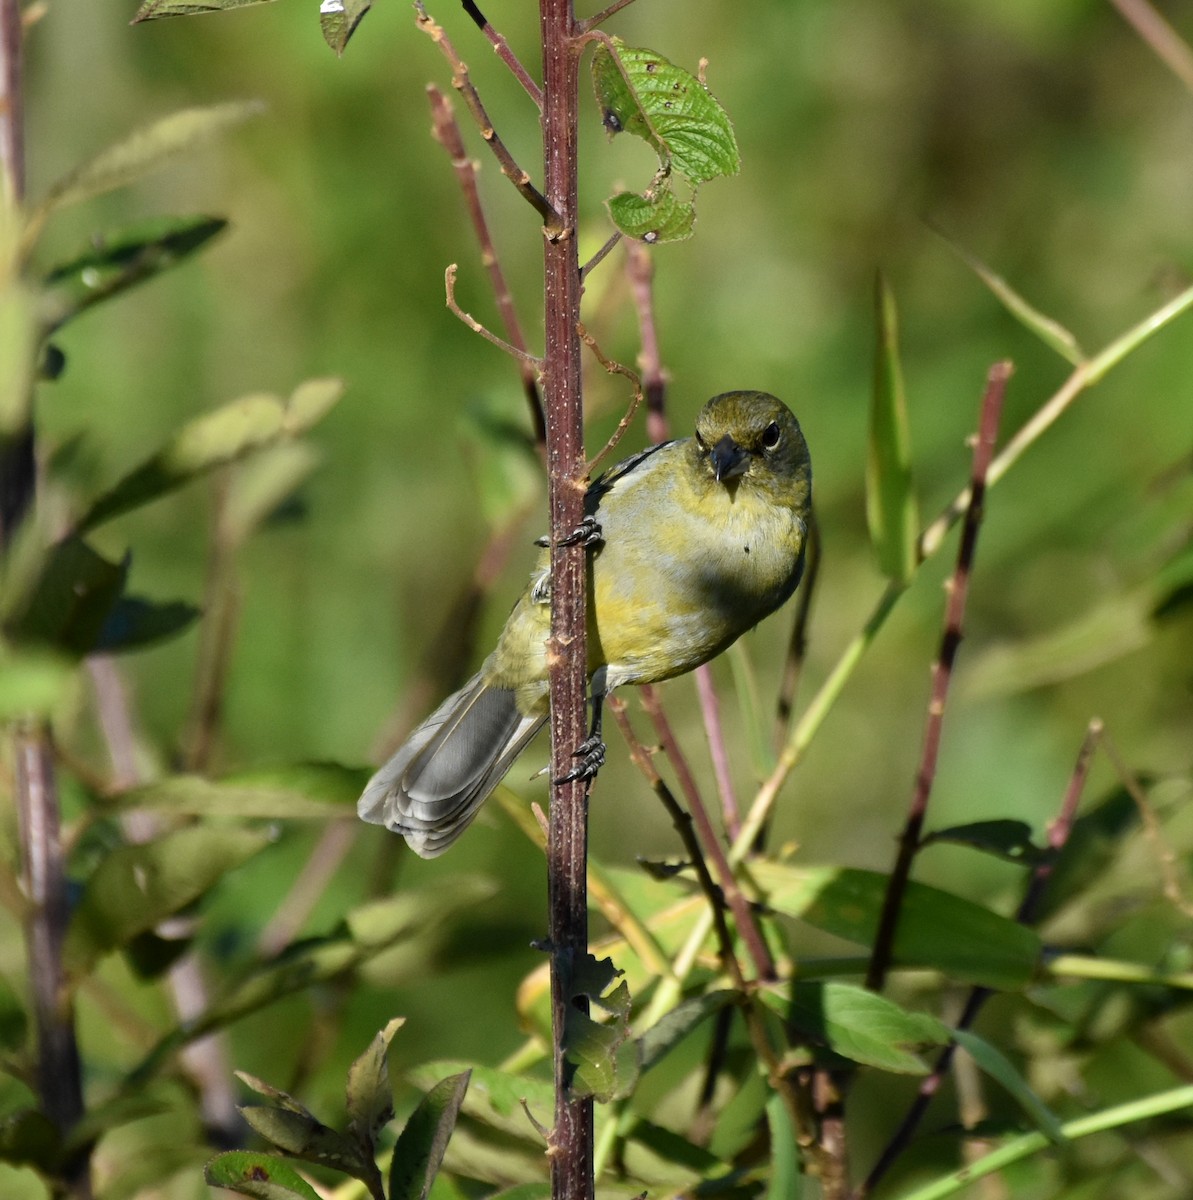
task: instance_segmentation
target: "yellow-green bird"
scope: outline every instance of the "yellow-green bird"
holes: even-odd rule
[[[595,731],[573,776],[592,775],[600,764],[599,705],[606,692],[623,684],[654,683],[689,671],[716,656],[790,597],[802,574],[811,504],[811,462],[797,418],[774,396],[753,390],[716,395],[700,410],[694,436],[653,446],[606,471],[587,490],[585,528],[577,533],[589,546],[588,653]],[[548,716],[547,640],[550,626],[549,552],[544,550],[493,651],[473,678],[429,716],[369,782],[357,806],[361,818],[401,834],[418,854],[428,859],[445,851],[460,835]]]

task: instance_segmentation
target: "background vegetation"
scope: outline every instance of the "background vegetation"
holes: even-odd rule
[[[62,216],[38,252],[44,266],[67,258],[95,231],[166,211],[226,214],[232,228],[190,265],[78,320],[58,336],[68,369],[38,394],[40,443],[65,497],[95,493],[155,449],[180,422],[238,395],[334,373],[348,380],[347,396],[308,438],[321,460],[306,484],[233,559],[235,642],[210,772],[297,761],[376,762],[401,719],[401,705],[494,527],[526,507],[511,560],[485,600],[473,660],[480,659],[521,585],[543,517],[535,465],[501,431],[526,419],[516,370],[443,308],[443,267],[460,262],[460,304],[491,324],[491,303],[447,158],[429,136],[424,82],[447,79],[442,61],[401,4],[378,5],[342,60],[330,56],[311,14],[283,3],[218,17],[127,26],[134,7],[109,0],[54,0],[29,37],[28,132],[31,195],[135,125],[187,105],[259,96],[265,113],[167,171]],[[709,84],[734,119],[744,170],[703,190],[696,238],[656,252],[656,309],[674,430],[683,431],[708,395],[739,386],[775,391],[798,413],[812,449],[824,553],[803,690],[811,695],[882,591],[865,526],[864,470],[874,347],[873,277],[881,267],[897,295],[919,505],[931,517],[964,486],[985,369],[995,358],[1015,361],[1002,428],[1015,430],[1061,384],[1069,368],[1003,308],[932,227],[970,250],[1095,349],[1187,287],[1193,254],[1193,96],[1108,3],[759,0],[730,8],[638,2],[610,30],[690,67],[707,54]],[[1193,342],[1186,319],[1145,344],[1076,405],[991,494],[933,801],[933,825],[1004,816],[1041,829],[1056,813],[1089,720],[1101,716],[1123,761],[1150,783],[1163,834],[1135,839],[1059,931],[1068,944],[1175,970],[1190,949],[1183,897],[1193,704],[1193,633],[1180,561],[1190,539]],[[461,897],[477,874],[495,890],[347,987],[314,986],[230,1026],[229,1062],[300,1094],[316,1113],[339,1111],[346,1067],[394,1014],[408,1018],[394,1048],[403,1069],[444,1056],[495,1064],[522,1045],[514,993],[542,956],[529,945],[545,926],[541,854],[496,805],[446,861],[399,859],[383,833],[345,822],[352,843],[294,932],[320,936],[371,895],[427,885]],[[888,869],[919,756],[927,680],[939,633],[947,554],[921,571],[786,788],[774,820],[773,844],[798,843],[799,861]],[[1033,1055],[1034,1086],[1066,1114],[1189,1078],[1188,1018],[1169,994],[1142,1025],[1147,997],[1072,984],[1061,995],[995,1004],[986,1019],[1010,1054]],[[290,887],[325,835],[325,822],[279,821],[274,842],[207,897],[195,935],[216,986],[255,959],[262,935],[298,901]],[[113,559],[132,546],[134,591],[203,602],[218,485],[193,487],[97,530],[94,544]],[[80,1039],[92,1091],[121,1076],[172,1023],[165,994],[112,956],[80,997]],[[188,757],[199,630],[121,662],[132,693],[142,781]],[[606,865],[679,854],[671,825],[610,734],[610,761],[592,795],[593,854]],[[1089,1152],[1066,1192],[1056,1163],[1021,1179],[1012,1195],[1187,1195],[1193,1164],[1188,1136],[1130,1159],[1127,1191],[1101,1191],[1092,1167],[1123,1162],[1118,1143]],[[460,12],[437,5],[515,157],[535,164],[537,128],[522,95]],[[536,328],[541,234],[489,160],[481,180],[505,266],[529,330]],[[609,233],[601,198],[652,170],[642,146],[606,145],[594,105],[582,133],[583,238],[592,253]],[[182,1106],[123,1130],[103,1161],[125,1196],[141,1186],[127,1166],[151,1146],[185,1146],[169,1195],[202,1195],[196,1132]],[[1022,869],[962,847],[937,847],[919,861],[917,877],[1012,913]],[[609,355],[632,362],[639,346],[619,249],[590,280],[588,323]],[[62,746],[100,777],[111,773],[84,682],[55,716]],[[873,1159],[910,1084],[885,1082],[857,1095],[851,1130],[859,1158]],[[747,640],[764,696],[774,696],[790,618],[775,618]],[[588,393],[595,449],[622,415],[626,388],[594,366]],[[693,764],[708,772],[691,680],[664,689]],[[533,6],[510,4],[487,13],[517,48],[535,44]],[[3,923],[0,974],[19,996],[24,972],[19,925]],[[733,700],[725,707],[741,792],[757,777]],[[0,1165],[0,1194],[39,1195],[30,1170]],[[83,770],[62,779],[68,818],[90,805]],[[530,759],[507,782],[526,799],[546,800]],[[1089,800],[1118,786],[1107,759],[1095,758]],[[0,1110],[28,1103],[23,1083],[1,1079]],[[926,1146],[913,1168],[952,1163],[952,1148]],[[831,946],[801,927],[792,934],[799,954]],[[1191,16],[1174,4],[1168,16],[1193,41]],[[930,1128],[956,1119],[945,1101]]]

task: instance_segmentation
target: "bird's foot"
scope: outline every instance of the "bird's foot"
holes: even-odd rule
[[[558,544],[562,546],[580,545],[587,548],[603,543],[603,533],[600,525],[594,516],[590,515],[584,517],[580,525],[568,535],[561,539]]]
[[[561,784],[578,780],[592,780],[604,763],[606,750],[604,742],[598,734],[589,737],[579,745],[573,754],[573,758],[578,760],[576,765],[569,771],[554,781]]]

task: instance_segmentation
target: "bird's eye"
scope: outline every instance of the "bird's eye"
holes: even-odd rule
[[[778,423],[772,422],[766,428],[763,432],[761,439],[761,444],[764,449],[768,450],[772,450],[780,443],[781,433]]]

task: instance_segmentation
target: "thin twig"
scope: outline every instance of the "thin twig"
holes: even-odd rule
[[[494,334],[468,313],[461,309],[455,298],[455,282],[459,265],[452,263],[445,269],[445,282],[446,304],[449,310],[471,329],[518,361],[533,365],[536,370],[541,370],[542,360]]]
[[[728,749],[721,717],[719,699],[711,669],[706,664],[695,672],[696,684],[717,787],[725,830],[732,840],[740,831],[740,813],[729,760]]]
[[[987,473],[993,454],[1006,386],[1012,369],[1008,362],[1000,362],[990,369],[982,402],[979,430],[974,445],[970,503],[967,509],[954,575],[948,584],[945,627],[933,673],[921,760],[897,858],[887,887],[865,986],[880,991],[893,957],[895,934],[912,865],[917,854],[937,765],[945,709],[954,663],[961,641],[968,590],[982,515]]]
[[[503,173],[543,219],[549,240],[563,236],[568,226],[562,221],[559,213],[532,183],[529,174],[519,166],[497,133],[471,80],[468,69],[458,55],[443,29],[428,15],[423,0],[416,0],[415,7],[417,24],[439,47],[452,68],[452,85],[458,92],[477,125],[481,135],[493,152]]]
[[[811,609],[821,566],[822,548],[820,527],[814,507],[809,516],[804,572],[796,599],[796,607],[776,705],[775,746],[780,749],[789,736],[796,695],[806,658]]]
[[[523,353],[527,353],[527,345],[511,293],[492,238],[479,193],[476,162],[467,154],[458,123],[446,96],[433,84],[427,86],[433,121],[433,136],[447,151],[462,191],[468,213],[480,246],[482,262],[488,273],[495,299],[510,344]],[[545,424],[536,363],[524,359],[518,359],[523,390],[529,407],[536,445],[545,448]]]
[[[1093,754],[1104,733],[1101,720],[1093,719],[1088,726],[1056,818],[1049,824],[1047,838],[1049,853],[1036,862],[1016,916],[1019,922],[1026,925],[1034,923],[1059,857],[1068,842],[1088,777]],[[913,1137],[950,1068],[956,1051],[956,1043],[949,1043],[940,1052],[931,1072],[921,1083],[914,1101],[865,1180],[854,1193],[852,1200],[862,1200],[870,1194],[910,1144]],[[955,1027],[965,1031],[972,1026],[985,1003],[993,994],[992,990],[980,986],[972,989]]]
[[[617,427],[597,455],[588,461],[585,467],[585,477],[590,478],[597,467],[612,451],[622,439],[643,399],[641,381],[637,373],[624,365],[607,357],[581,322],[577,331],[581,340],[595,356],[607,373],[620,375],[629,381],[633,389],[631,400]]]
[[[580,32],[587,33],[594,29],[610,17],[632,4],[635,0],[616,0],[604,9],[579,23]]]
[[[619,243],[623,236],[620,231],[615,231],[580,269],[582,283],[587,280],[589,274]]]
[[[541,112],[542,106],[542,93],[541,89],[515,55],[504,36],[494,29],[488,20],[472,0],[462,0],[463,8],[490,42],[498,56],[519,82]]]
[[[1146,0],[1111,0],[1114,6],[1140,37],[1174,73],[1188,89],[1193,92],[1193,51],[1155,7]]]
[[[653,442],[662,442],[670,436],[665,410],[665,396],[667,376],[662,364],[654,312],[653,278],[654,274],[654,261],[652,251],[640,242],[630,241],[627,254],[626,271],[638,320],[641,345],[639,364],[642,374],[647,401],[647,436]]]

